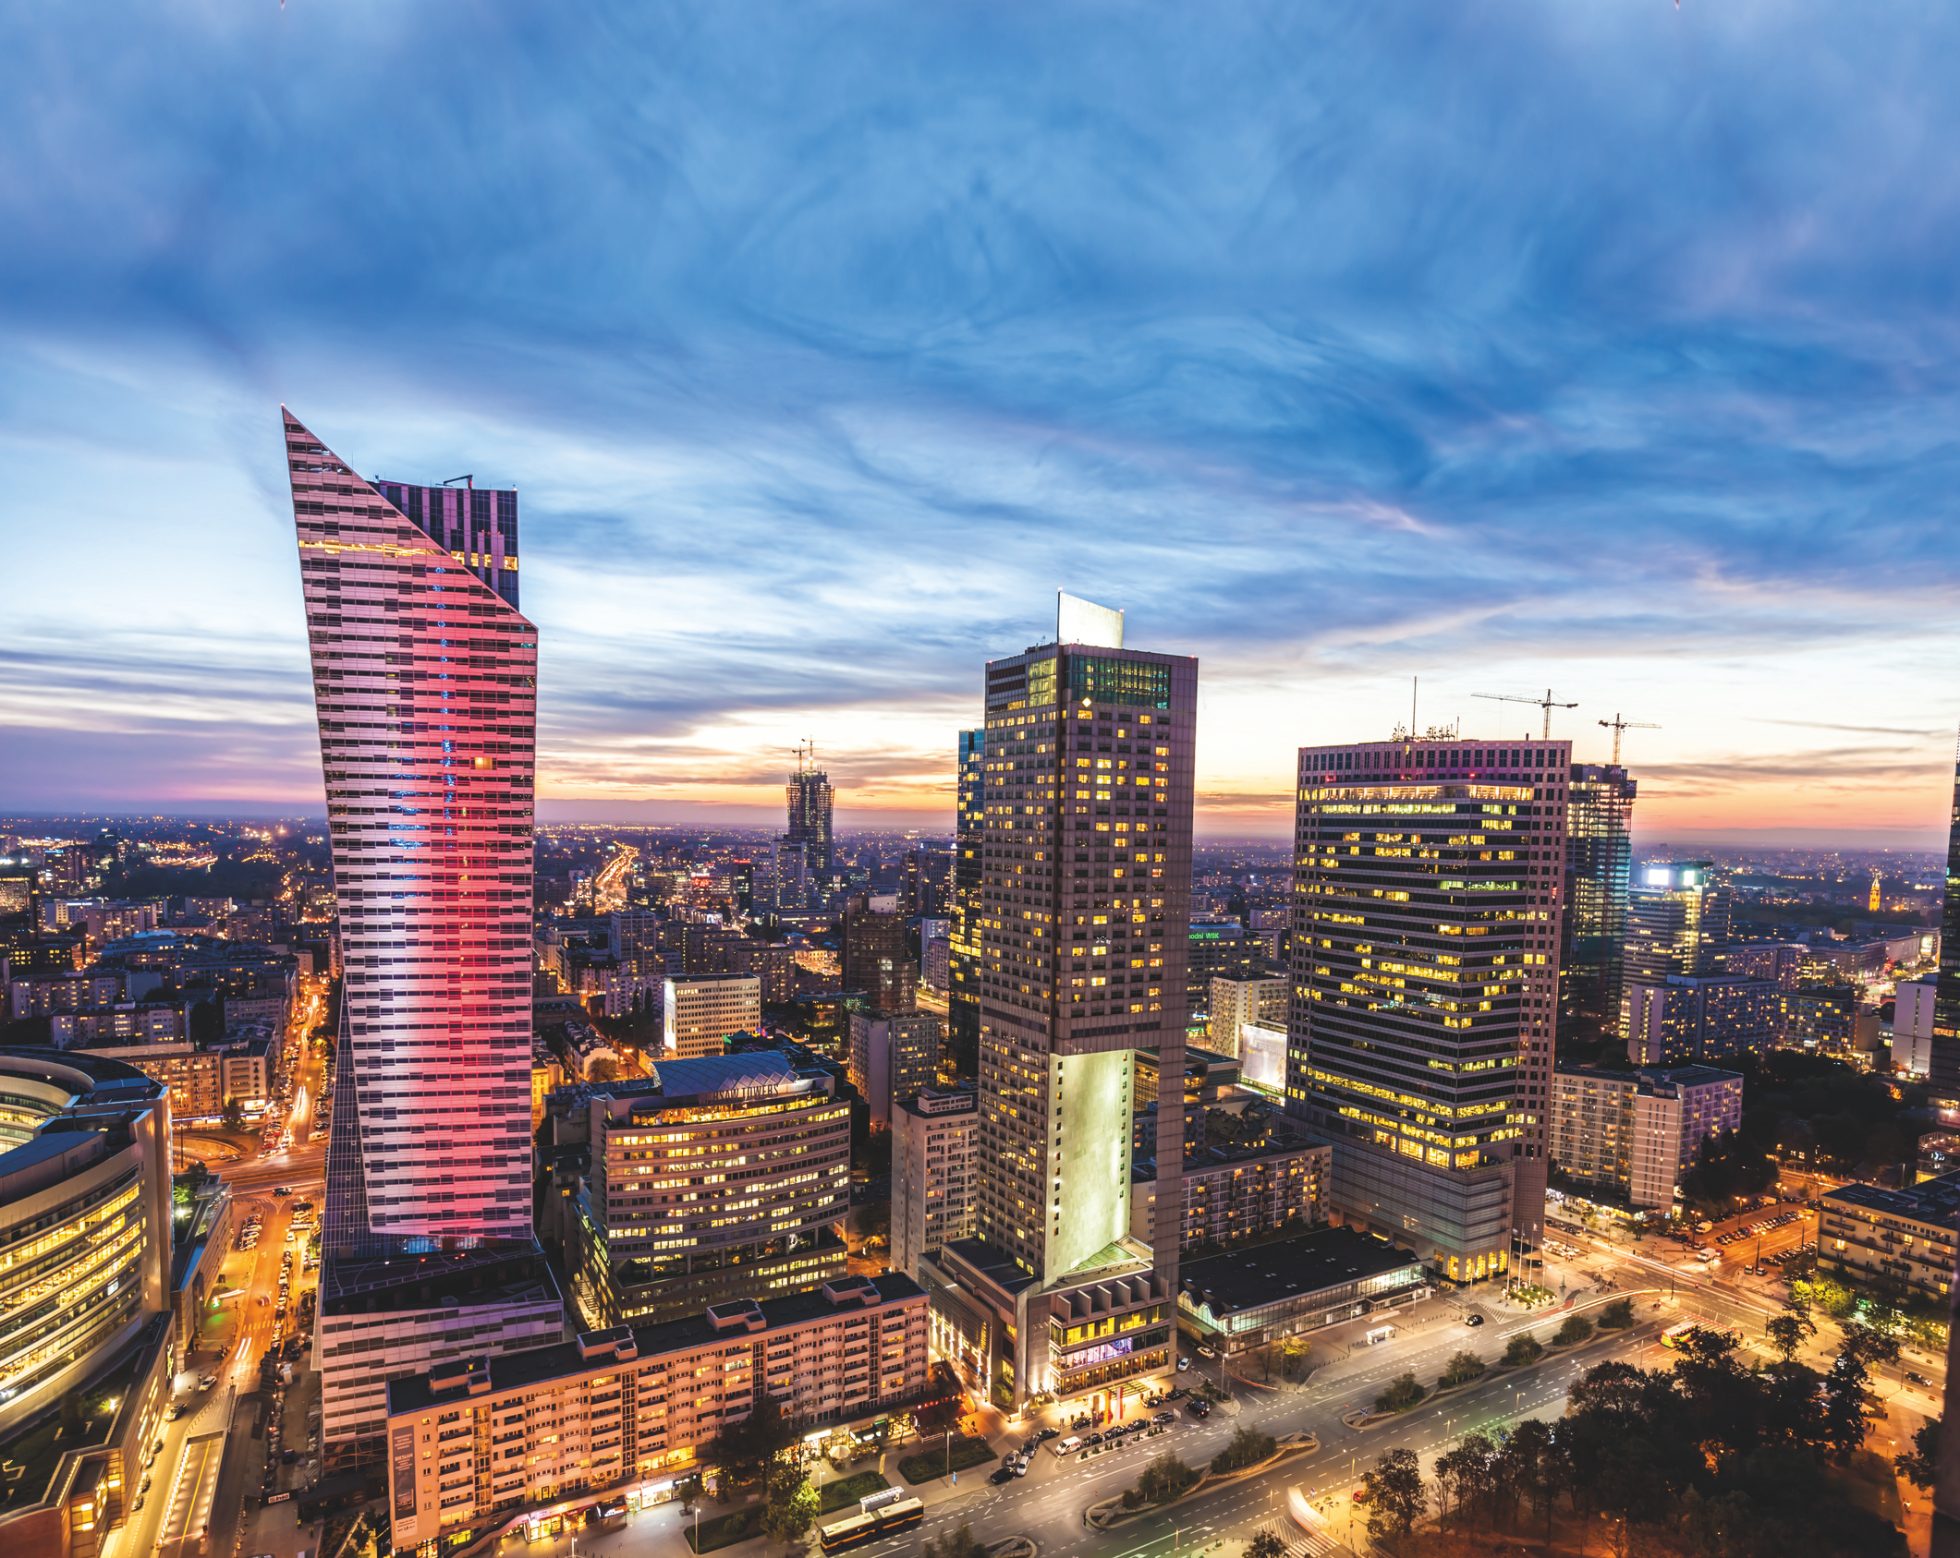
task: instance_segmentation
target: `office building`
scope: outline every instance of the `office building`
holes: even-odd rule
[[[1845,984],[1822,984],[1775,992],[1774,1041],[1779,1048],[1800,1049],[1851,1061],[1863,1054],[1859,1064],[1869,1063],[1869,1046],[1859,1046],[1861,1016],[1867,1015],[1856,986]],[[1875,1042],[1877,1028],[1876,1011],[1869,1012],[1864,1037]]]
[[[1677,1065],[1763,1049],[1772,1043],[1777,1027],[1780,990],[1764,980],[1723,974],[1700,977],[1670,975],[1658,983],[1642,978],[1624,982],[1622,1006],[1628,1063],[1643,1067]]]
[[[1938,1306],[1950,1301],[1960,1243],[1960,1173],[1956,1171],[1897,1191],[1863,1183],[1847,1184],[1824,1193],[1818,1200],[1818,1257],[1824,1267],[1873,1285],[1903,1288],[1918,1299]]]
[[[993,1399],[1017,1406],[1043,1390],[1065,1399],[1093,1396],[1171,1365],[1182,1139],[1197,662],[1123,647],[1122,615],[1063,597],[1055,641],[989,664],[986,674],[986,756],[980,897],[980,1162],[976,1236],[942,1250],[944,1342]],[[1130,1163],[1136,1051],[1160,1053],[1157,1157],[1163,1204],[1147,1246],[1130,1235]]]
[[[978,1107],[977,1095],[971,1089],[922,1091],[895,1104],[892,1111],[891,1204],[892,1268],[909,1276],[918,1276],[923,1259],[955,1240],[972,1239],[975,1228],[975,1207]]]
[[[266,1106],[277,1061],[269,1031],[251,1037],[202,1047],[185,1041],[91,1048],[91,1055],[121,1061],[164,1084],[169,1093],[173,1115],[182,1120],[219,1118],[230,1101],[251,1112]]]
[[[1288,980],[1284,975],[1248,976],[1236,974],[1213,976],[1209,986],[1208,1019],[1209,1049],[1234,1058],[1240,1054],[1242,1028],[1250,1023],[1283,1027],[1287,1020],[1290,993]]]
[[[842,921],[842,989],[859,994],[869,1010],[882,1013],[908,1013],[917,1007],[917,966],[908,949],[906,920],[900,912],[895,895],[855,895],[848,901]]]
[[[1574,764],[1569,785],[1560,979],[1560,1035],[1593,1040],[1618,1032],[1631,870],[1631,825],[1638,784],[1618,765]]]
[[[785,839],[790,845],[800,847],[809,875],[821,882],[827,882],[834,873],[833,820],[833,791],[826,772],[813,767],[813,747],[799,748],[797,769],[790,776],[786,786],[787,820]]]
[[[395,1551],[412,1551],[508,1512],[548,1505],[578,1511],[598,1494],[657,1489],[698,1465],[701,1449],[749,1415],[762,1394],[775,1398],[787,1423],[797,1426],[866,1420],[918,1401],[927,1387],[927,1316],[925,1295],[911,1279],[888,1273],[877,1278],[842,1278],[810,1294],[764,1302],[736,1300],[668,1324],[587,1333],[555,1346],[513,1355],[469,1360],[394,1382],[389,1391],[388,1428],[392,1534]]]
[[[118,1359],[156,1316],[168,1316],[172,1211],[170,1111],[165,1088],[132,1067],[89,1054],[71,1055],[36,1049],[0,1049],[0,1271],[5,1273],[5,1306],[0,1311],[0,1439],[28,1425]]]
[[[1341,1219],[1407,1244],[1446,1278],[1467,1282],[1506,1271],[1515,1242],[1532,1245],[1542,1238],[1545,1134],[1553,1045],[1569,743],[1420,739],[1301,749],[1299,765],[1288,1108],[1334,1145],[1332,1201]]]
[[[1215,979],[1245,979],[1263,969],[1265,943],[1250,935],[1239,920],[1232,918],[1193,919],[1189,931],[1189,958],[1187,970],[1189,1008],[1193,1022],[1199,1022],[1208,1017],[1211,992]]]
[[[977,1063],[979,1036],[978,974],[979,962],[979,899],[983,874],[984,774],[985,730],[966,730],[958,733],[957,760],[956,829],[950,910],[947,1003],[949,1038],[957,1067],[970,1076]]]
[[[1930,1075],[1937,1008],[1938,975],[1928,975],[1918,979],[1902,981],[1896,986],[1891,1041],[1892,1070],[1923,1079]]]
[[[662,991],[663,1055],[670,1060],[722,1054],[726,1039],[738,1033],[753,1033],[760,1027],[761,983],[755,975],[699,975],[665,979]]]
[[[1960,1105],[1960,755],[1956,761],[1943,908],[1933,1036],[1930,1056],[1929,1085],[1935,1099],[1950,1105]],[[1953,1514],[1960,1518],[1960,1466],[1955,1469]],[[1941,1490],[1943,1512],[1949,1506],[1944,1502],[1948,1489],[1943,1475]],[[1960,1338],[1960,1326],[1955,1326],[1955,1336]],[[1960,1461],[1960,1447],[1956,1447],[1956,1459]],[[1949,1370],[1950,1380],[1959,1371]]]
[[[672,1319],[729,1299],[805,1291],[845,1272],[845,1248],[833,1230],[849,1214],[850,1106],[822,1071],[796,1068],[783,1054],[765,1051],[655,1062],[650,1077],[566,1088],[547,1102],[551,1139],[559,1167],[551,1203],[572,1273],[572,1299],[587,1326]]]
[[[1625,982],[1662,983],[1671,975],[1702,977],[1726,971],[1726,951],[1730,930],[1730,894],[1714,882],[1712,862],[1706,861],[1647,862],[1638,868],[1629,896],[1624,971]]]
[[[1423,1262],[1412,1251],[1344,1226],[1310,1230],[1272,1243],[1214,1254],[1187,1262],[1182,1272],[1178,1312],[1182,1328],[1228,1357],[1365,1315],[1388,1317],[1431,1293]]]
[[[363,1452],[381,1431],[389,1373],[562,1335],[562,1307],[531,1232],[530,1128],[533,781],[537,631],[519,612],[516,492],[364,481],[288,413],[283,414],[324,773],[344,981],[327,1177],[315,1356],[322,1376],[323,1440],[330,1456]]]
[[[1554,1071],[1550,1153],[1558,1170],[1577,1186],[1602,1192],[1636,1210],[1672,1210],[1680,1181],[1705,1139],[1740,1126],[1744,1078],[1700,1065],[1625,1071],[1563,1066]]]
[[[895,1105],[936,1084],[943,1029],[942,1019],[930,1010],[891,1015],[860,1011],[851,1013],[848,1059],[850,1081],[866,1103],[873,1126],[890,1126]]]

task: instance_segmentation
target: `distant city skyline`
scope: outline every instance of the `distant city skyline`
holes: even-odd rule
[[[1942,65],[1960,19],[1873,28],[1851,11],[1526,5],[1503,11],[1141,13],[1116,30],[1097,12],[894,13],[878,38],[793,9],[766,30],[709,10],[680,35],[631,9],[548,29],[497,12],[323,7],[152,11],[77,49],[52,24],[20,39],[0,119],[43,172],[0,187],[0,381],[9,610],[0,614],[0,808],[318,808],[318,765],[279,467],[261,429],[282,400],[382,476],[523,489],[526,611],[542,626],[539,816],[767,823],[804,737],[832,775],[839,827],[951,819],[958,732],[979,718],[982,658],[1041,638],[1046,592],[1062,587],[1126,607],[1141,638],[1204,663],[1196,801],[1200,835],[1286,834],[1296,750],[1386,737],[1422,677],[1420,716],[1482,738],[1538,733],[1535,711],[1475,696],[1556,689],[1576,761],[1604,761],[1615,713],[1663,727],[1627,733],[1640,837],[1938,845],[1955,729],[1951,439],[1960,383],[1947,342],[1960,179],[1943,154],[1960,120]],[[399,83],[465,76],[516,102],[557,105],[551,134],[487,106],[404,96]],[[183,98],[185,71],[255,85]]]

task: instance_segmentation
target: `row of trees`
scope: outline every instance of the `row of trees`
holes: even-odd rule
[[[1641,1543],[1658,1552],[1729,1558],[1785,1558],[1790,1553],[1872,1558],[1904,1551],[1903,1534],[1853,1502],[1832,1469],[1848,1460],[1864,1441],[1869,1370],[1892,1343],[1867,1328],[1852,1327],[1827,1373],[1785,1360],[1756,1371],[1743,1367],[1726,1336],[1704,1331],[1689,1337],[1684,1355],[1672,1370],[1648,1372],[1625,1362],[1602,1363],[1574,1387],[1566,1415],[1554,1424],[1530,1419],[1507,1433],[1471,1433],[1435,1462],[1432,1488],[1412,1450],[1389,1450],[1367,1474],[1370,1536],[1384,1543],[1408,1534],[1432,1510],[1449,1527],[1513,1530],[1528,1518],[1549,1539],[1556,1512],[1563,1507],[1584,1523],[1607,1519],[1620,1554]]]
[[[1429,1392],[1410,1371],[1395,1378],[1375,1399],[1374,1410],[1379,1413],[1407,1411],[1426,1398]],[[1489,1366],[1479,1355],[1465,1350],[1452,1355],[1437,1381],[1437,1388],[1447,1390],[1473,1382],[1487,1373]],[[1546,1348],[1526,1331],[1510,1337],[1501,1358],[1501,1367],[1513,1368],[1529,1365],[1542,1357]],[[1563,1348],[1581,1345],[1595,1335],[1595,1322],[1583,1315],[1568,1315],[1553,1336],[1552,1345]],[[1597,1329],[1622,1329],[1632,1324],[1634,1319],[1631,1299],[1620,1298],[1603,1307],[1597,1321]]]

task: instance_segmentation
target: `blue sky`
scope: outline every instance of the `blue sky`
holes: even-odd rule
[[[1957,718],[1955,257],[1960,254],[1956,15],[1938,7],[1696,2],[1131,6],[396,5],[210,2],[0,10],[0,540],[0,808],[318,805],[319,779],[277,412],[281,400],[363,472],[520,487],[526,610],[542,627],[544,815],[764,818],[797,738],[815,737],[850,821],[940,821],[949,811],[954,730],[976,719],[982,660],[1041,639],[1057,586],[1128,608],[1133,643],[1202,657],[1200,825],[1214,833],[1281,829],[1296,745],[1386,735],[1421,675],[1424,717],[1509,735],[1537,716],[1471,695],[1553,687],[1582,706],[1554,724],[1597,757],[1616,709],[1665,728],[1628,734],[1647,836],[1793,836],[1922,843],[1943,830]]]

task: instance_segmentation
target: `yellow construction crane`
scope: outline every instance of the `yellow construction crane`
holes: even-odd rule
[[[1548,689],[1542,698],[1511,695],[1473,694],[1474,697],[1495,701],[1503,701],[1528,704],[1539,707],[1544,711],[1543,739],[1548,739],[1551,711],[1555,708],[1577,708],[1577,702],[1566,702],[1555,700],[1552,690]]]
[[[1624,729],[1655,729],[1662,728],[1658,724],[1647,722],[1627,721],[1617,712],[1612,720],[1601,720],[1597,723],[1603,728],[1612,729],[1614,733],[1611,763],[1615,766],[1620,764],[1621,738]]]

